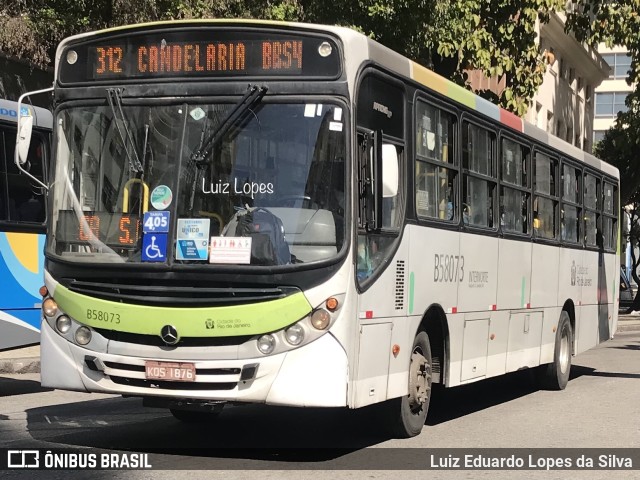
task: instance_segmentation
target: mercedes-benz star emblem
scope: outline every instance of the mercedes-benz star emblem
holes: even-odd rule
[[[165,325],[161,330],[160,335],[165,344],[169,345],[173,345],[177,344],[180,338],[178,334],[177,330],[174,326],[170,325]]]

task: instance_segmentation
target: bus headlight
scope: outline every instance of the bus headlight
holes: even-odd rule
[[[311,323],[314,328],[318,330],[325,330],[328,326],[330,322],[331,318],[330,314],[325,310],[320,308],[314,311],[311,316]]]
[[[65,315],[61,315],[56,321],[56,327],[59,333],[64,334],[68,332],[71,327],[72,323],[70,318],[69,317]]]
[[[298,324],[295,324],[285,330],[285,338],[288,343],[294,346],[299,345],[303,341],[304,337],[304,330],[302,326]]]
[[[78,345],[87,345],[91,340],[92,334],[89,328],[85,326],[81,326],[76,330],[75,335],[75,340]]]
[[[257,344],[259,351],[264,354],[268,354],[272,353],[275,347],[276,342],[274,336],[270,334],[265,334],[267,335],[263,335],[258,339]]]
[[[54,298],[48,298],[46,299],[45,299],[42,305],[42,309],[44,313],[47,317],[51,317],[55,316],[58,312],[58,308],[57,303],[52,299]]]

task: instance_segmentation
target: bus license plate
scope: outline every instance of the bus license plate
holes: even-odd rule
[[[172,381],[193,382],[196,378],[196,372],[195,365],[191,363],[175,363],[151,361],[147,361],[145,364],[145,375],[146,379]]]

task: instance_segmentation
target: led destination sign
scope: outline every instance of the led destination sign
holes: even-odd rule
[[[81,220],[74,210],[63,210],[59,212],[57,240],[62,243],[81,244],[90,244],[98,242],[114,247],[135,248],[141,233],[141,228],[138,215],[125,213],[91,212],[82,212]]]
[[[78,55],[75,63],[61,62],[60,79],[62,83],[92,82],[98,80],[112,81],[117,80],[185,78],[234,76],[260,76],[335,77],[340,71],[338,49],[332,39],[268,32],[237,32],[225,30],[210,31],[196,30],[155,32],[101,40],[69,47],[64,58],[76,55],[68,53],[72,50]]]

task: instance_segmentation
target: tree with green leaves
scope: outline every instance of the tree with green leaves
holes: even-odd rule
[[[536,22],[547,22],[550,12],[563,7],[563,0],[364,0],[336,3],[314,0],[136,0],[101,1],[97,0],[48,0],[11,2],[4,0],[0,10],[5,20],[15,25],[14,33],[0,36],[0,49],[18,56],[29,57],[40,63],[51,63],[56,46],[65,36],[89,30],[128,23],[183,18],[211,18],[248,17],[334,24],[352,27],[464,86],[468,69],[478,70],[488,77],[505,77],[507,86],[498,98],[492,92],[478,92],[519,115],[523,115],[542,80],[545,70],[545,61],[536,43]]]

